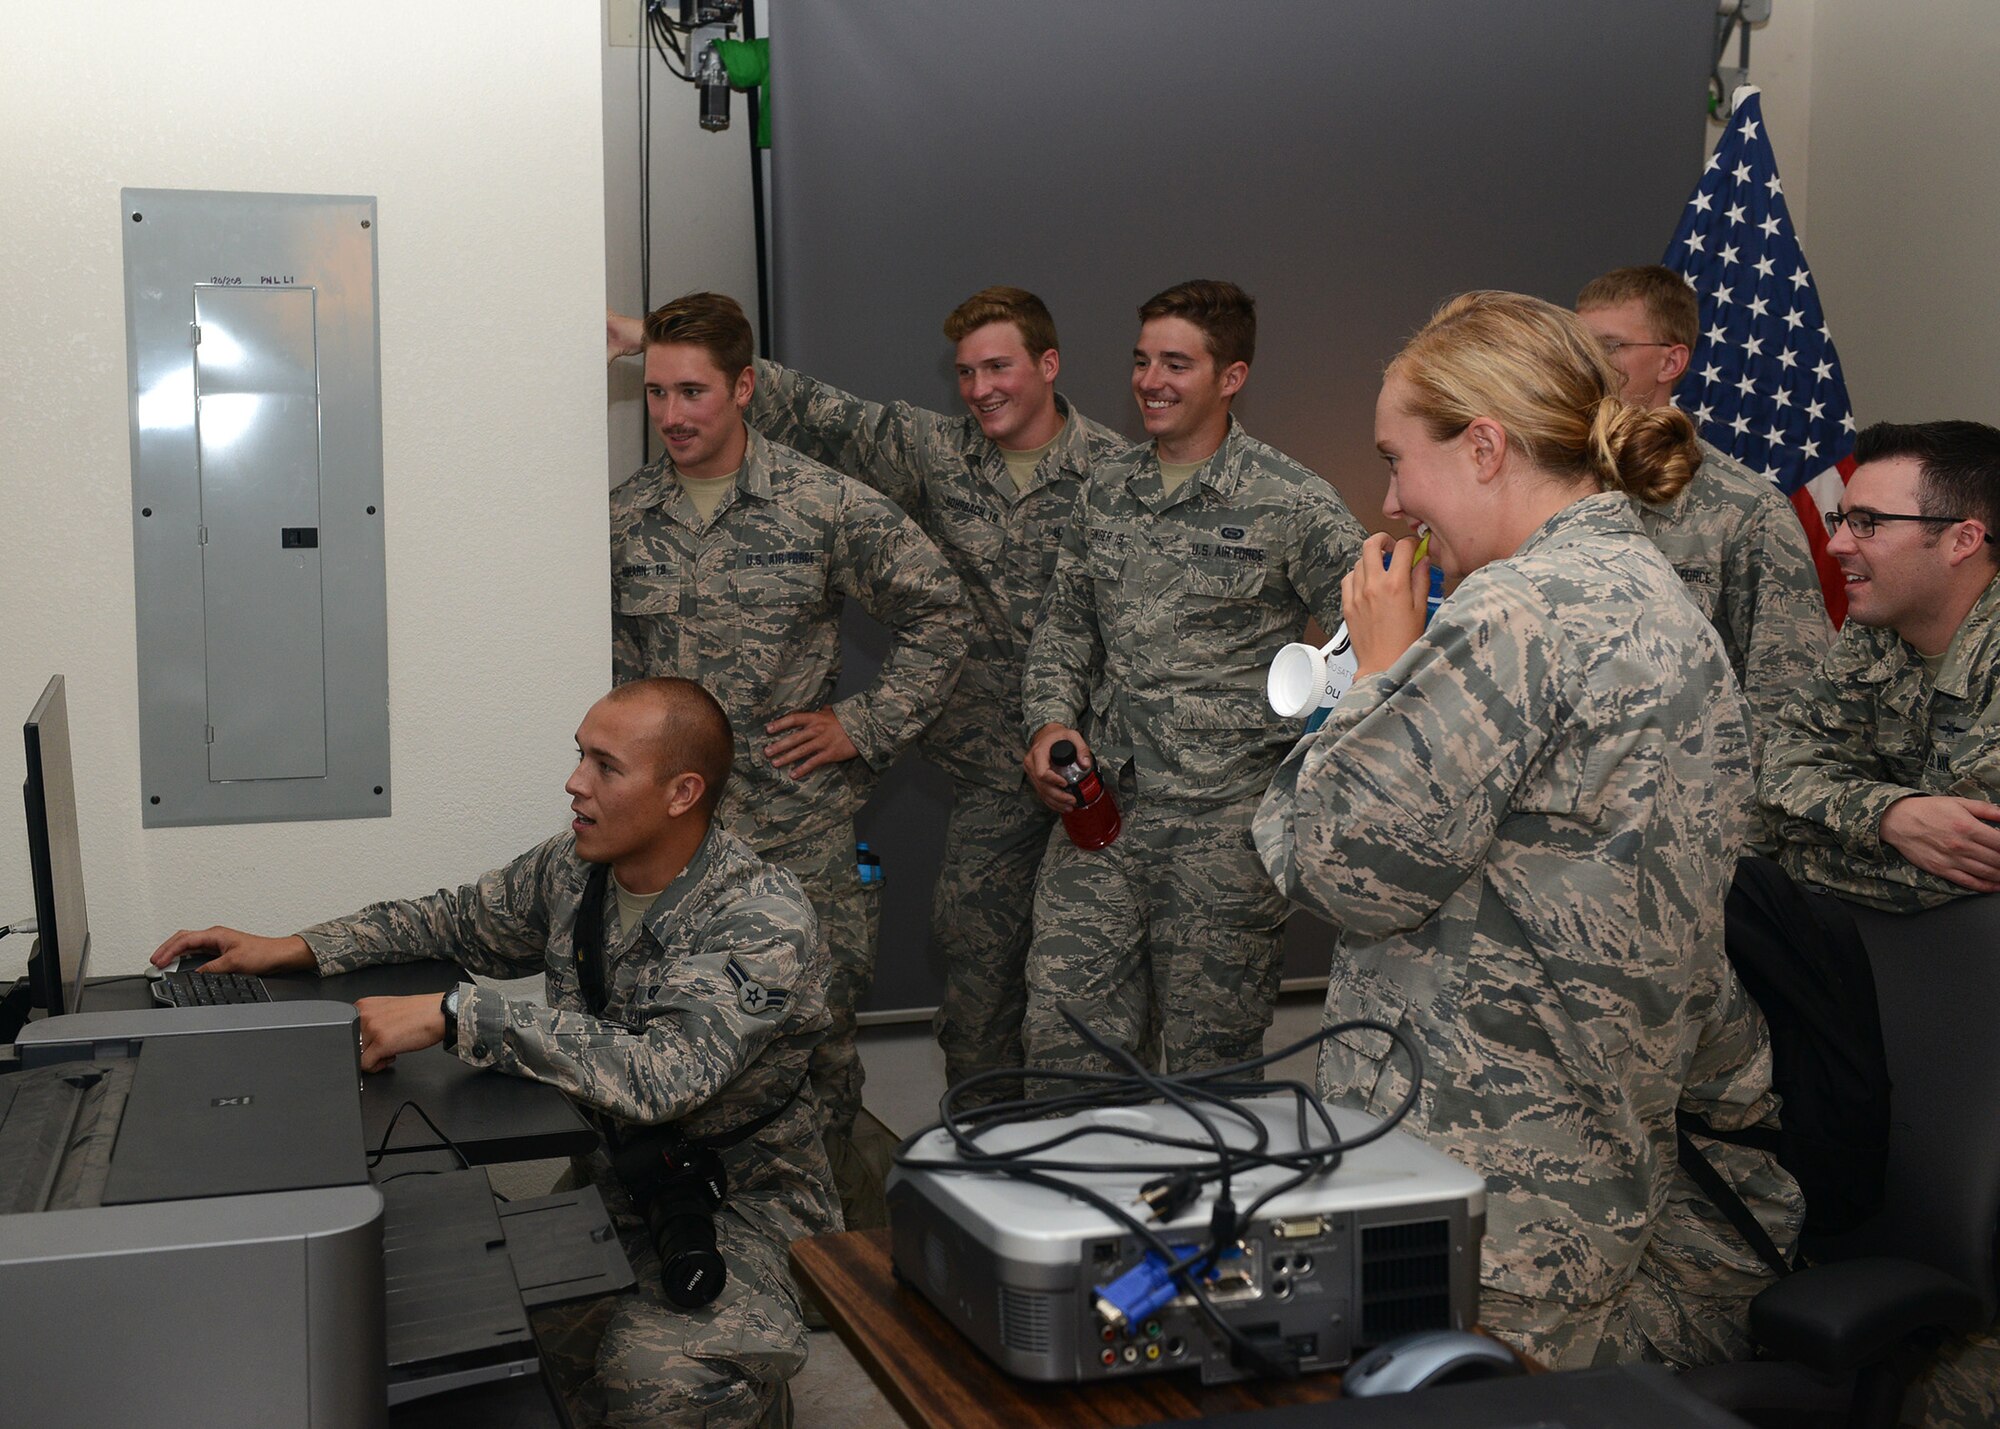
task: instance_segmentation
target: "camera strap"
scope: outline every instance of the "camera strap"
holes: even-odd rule
[[[747,1141],[772,1124],[787,1111],[803,1092],[810,1079],[809,1072],[800,1078],[782,1102],[768,1112],[719,1134],[698,1138],[687,1138],[689,1144],[718,1152],[730,1149]]]
[[[610,873],[609,864],[593,864],[572,927],[572,945],[577,962],[579,986],[587,1010],[595,1017],[603,1018],[608,1001],[604,957],[604,905]],[[745,1142],[775,1122],[802,1094],[811,1077],[808,1071],[775,1108],[743,1124],[711,1137],[684,1138],[686,1145],[717,1151],[727,1150]]]
[[[603,908],[610,871],[609,864],[593,864],[573,923],[572,944],[577,963],[580,990],[587,1010],[595,1017],[603,1017],[607,1003],[604,963],[604,929]]]

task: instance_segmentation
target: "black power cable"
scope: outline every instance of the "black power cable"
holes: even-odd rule
[[[638,75],[639,140],[638,144],[639,178],[638,190],[640,267],[642,320],[651,313],[651,239],[650,230],[651,196],[650,192],[652,109],[651,71],[648,46],[642,42],[637,51]],[[639,411],[641,438],[640,466],[646,465],[650,456],[651,423],[646,403],[642,400]]]
[[[771,294],[763,159],[758,140],[762,124],[760,86],[753,86],[746,93],[753,224],[759,340],[759,350],[768,360],[775,357],[772,342]],[[754,42],[757,37],[754,0],[744,0],[741,17],[745,42]]]
[[[1256,1059],[1180,1076],[1157,1075],[1088,1027],[1068,1006],[1061,1014],[1092,1048],[1124,1072],[1035,1069],[1032,1076],[1072,1090],[961,1109],[959,1099],[982,1086],[1022,1076],[1013,1069],[978,1074],[949,1088],[939,1102],[939,1120],[907,1137],[896,1150],[894,1164],[913,1170],[1002,1176],[1060,1192],[1090,1205],[1123,1226],[1166,1263],[1165,1273],[1227,1340],[1238,1363],[1264,1374],[1296,1374],[1297,1362],[1249,1339],[1219,1312],[1202,1281],[1268,1202],[1338,1168],[1344,1154],[1384,1137],[1411,1112],[1422,1087],[1423,1062],[1420,1050],[1403,1030],[1372,1020],[1342,1021]],[[989,1149],[979,1139],[997,1128],[1042,1122],[1071,1112],[1166,1101],[1185,1112],[1206,1134],[1198,1139],[1117,1126],[1119,1136],[1197,1154],[1209,1153],[1141,1187],[1139,1198],[1160,1223],[1174,1220],[1213,1181],[1218,1197],[1206,1240],[1183,1255],[1129,1209],[1061,1173],[1130,1173],[1132,1164],[1052,1157],[1059,1148],[1108,1129],[1088,1122],[1008,1150]],[[1304,1083],[1249,1081],[1250,1074],[1342,1033],[1361,1030],[1384,1032],[1410,1061],[1410,1085],[1402,1098],[1373,1129],[1342,1140],[1325,1107]],[[1243,1098],[1291,1092],[1297,1117],[1298,1149],[1275,1152],[1265,1123],[1240,1102]],[[1296,1172],[1237,1212],[1231,1198],[1231,1178],[1245,1170],[1275,1165]],[[911,1154],[916,1143],[942,1128],[953,1145],[955,1160],[926,1159]],[[1221,1130],[1222,1121],[1249,1130],[1249,1147],[1231,1146]],[[1315,1122],[1325,1140],[1314,1141]]]

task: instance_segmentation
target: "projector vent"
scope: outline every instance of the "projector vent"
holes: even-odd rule
[[[1362,1343],[1372,1345],[1411,1331],[1450,1327],[1451,1228],[1448,1220],[1438,1220],[1362,1229]]]
[[[1023,1291],[1003,1285],[1000,1289],[1000,1327],[1002,1345],[1013,1350],[1028,1353],[1047,1353],[1050,1347],[1051,1299],[1049,1295]]]
[[[949,1254],[941,1238],[934,1232],[926,1232],[923,1250],[924,1268],[932,1290],[940,1298],[948,1297],[951,1292],[951,1267]]]

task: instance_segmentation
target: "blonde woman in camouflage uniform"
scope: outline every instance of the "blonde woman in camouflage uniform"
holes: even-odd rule
[[[1767,1030],[1723,957],[1722,908],[1751,800],[1748,717],[1720,642],[1640,526],[1629,499],[1670,499],[1701,459],[1685,416],[1626,408],[1600,346],[1571,313],[1522,295],[1475,292],[1449,302],[1390,365],[1376,411],[1377,446],[1391,465],[1387,515],[1430,527],[1431,549],[1458,586],[1425,630],[1426,569],[1409,541],[1372,536],[1343,593],[1360,673],[1325,725],[1285,761],[1255,822],[1259,850],[1282,888],[1343,928],[1325,1015],[1401,1023],[1424,1049],[1428,1077],[1407,1128],[1483,1173],[1489,1185],[1480,1318],[1489,1329],[1556,1368],[1638,1357],[1691,1365],[1742,1352],[1747,1302],[1771,1274],[1676,1167],[1675,1110],[1684,1103],[1729,1130],[1773,1114]],[[1406,1071],[1380,1034],[1343,1034],[1323,1046],[1318,1081],[1329,1100],[1382,1112],[1407,1086]],[[1725,1148],[1711,1155],[1782,1246],[1794,1239],[1800,1206],[1794,1184],[1770,1159]]]

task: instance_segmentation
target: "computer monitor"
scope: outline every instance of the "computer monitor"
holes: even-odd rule
[[[60,675],[53,677],[24,723],[26,766],[24,796],[38,938],[28,969],[31,1008],[53,1016],[77,1010],[90,943],[81,862],[64,680]]]

